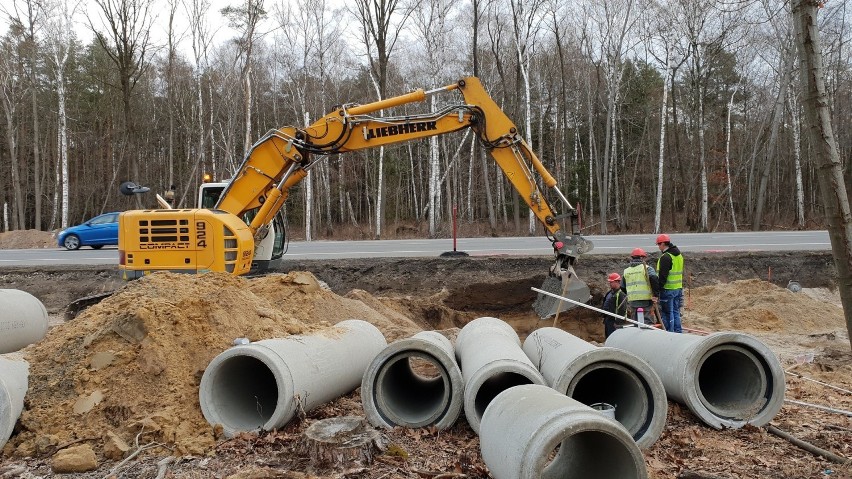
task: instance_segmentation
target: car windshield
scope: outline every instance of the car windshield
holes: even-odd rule
[[[94,225],[97,224],[104,224],[113,223],[117,222],[117,214],[106,214],[108,215],[103,215],[93,218],[89,223]]]

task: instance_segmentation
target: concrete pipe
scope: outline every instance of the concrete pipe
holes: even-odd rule
[[[623,328],[612,334],[606,341],[606,345],[630,351],[649,363],[661,378],[668,397],[685,405],[705,423],[715,428],[740,428],[747,424],[763,426],[774,417],[783,405],[785,389],[784,372],[776,356],[760,341],[746,334],[731,332],[722,332],[704,336],[674,333],[651,329]]]
[[[200,405],[205,419],[212,425],[221,424],[227,438],[241,432],[276,429],[285,426],[298,411],[307,411],[350,392],[358,387],[367,367],[373,359],[387,344],[383,334],[374,326],[362,320],[346,320],[327,330],[310,335],[265,340],[233,347],[216,356],[207,367],[202,377],[199,392]]]
[[[0,336],[0,354],[14,352],[41,340],[46,334],[48,326],[48,315],[43,303],[27,292],[13,289],[0,289]]]
[[[540,371],[550,387],[584,404],[591,406],[597,403],[604,403],[614,406],[615,419],[623,425],[641,448],[647,448],[654,444],[661,435],[665,425],[668,404],[664,387],[660,378],[647,363],[635,355],[623,350],[605,347],[599,348],[559,328],[545,327],[532,332],[524,342],[523,350]]]
[[[630,434],[617,422],[607,418],[589,407],[550,388],[538,385],[524,385],[507,389],[494,398],[482,417],[480,440],[483,459],[495,479],[533,479],[580,478],[609,479],[644,479],[648,477],[643,455]]]
[[[464,382],[464,410],[466,418],[472,429],[478,433],[482,415],[490,402],[500,393],[510,387],[527,384],[545,385],[545,380],[522,350],[520,339],[512,327],[499,319],[491,317],[482,317],[472,321],[463,327],[456,340],[456,354],[461,366]]]
[[[424,331],[409,338],[394,342],[380,352],[366,370],[361,385],[362,403],[368,420],[373,426],[391,428],[396,426],[417,427],[433,426],[439,429],[445,429],[452,426],[460,414],[463,401],[463,381],[460,369],[456,362],[452,343],[441,334],[433,331]]]
[[[1,450],[11,435],[14,427],[22,411],[24,403],[24,398],[28,388],[28,374],[29,364],[25,361],[14,361],[0,357],[0,448]]]

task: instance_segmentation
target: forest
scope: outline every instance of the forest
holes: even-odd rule
[[[1,7],[0,74],[2,109],[0,144],[0,231],[61,229],[103,212],[157,207],[153,194],[175,187],[177,207],[193,207],[204,174],[222,182],[233,174],[254,142],[272,128],[307,125],[342,104],[367,103],[421,88],[427,90],[477,75],[557,180],[560,189],[581,212],[584,233],[765,230],[825,228],[816,166],[802,121],[802,98],[790,3],[782,0],[467,0],[455,3],[449,0],[249,0],[215,9],[210,0],[10,0]],[[542,229],[472,134],[464,131],[386,148],[339,154],[317,163],[284,206],[292,230],[305,239],[386,238],[412,233],[437,237],[450,234],[454,214],[464,235],[527,234]],[[821,2],[819,19],[825,80],[847,190],[852,182],[852,63],[850,59],[852,11],[843,0]],[[388,111],[392,116],[431,111],[460,102],[460,96],[449,93]],[[150,195],[121,196],[118,186],[126,180],[152,188]]]

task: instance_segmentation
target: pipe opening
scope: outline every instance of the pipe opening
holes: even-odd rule
[[[449,374],[437,359],[427,354],[404,352],[388,360],[379,372],[376,378],[375,398],[378,412],[393,424],[411,427],[422,427],[436,422],[446,411],[450,404],[451,388]]]
[[[478,417],[481,418],[490,402],[500,393],[512,387],[521,385],[532,384],[534,382],[522,374],[511,372],[501,372],[493,375],[483,382],[476,392],[474,399],[474,409]]]
[[[615,419],[619,422],[635,437],[644,433],[650,425],[652,415],[649,410],[653,403],[649,386],[633,371],[621,365],[613,363],[598,363],[581,371],[571,386],[563,393],[586,405],[591,405],[597,403],[605,403],[615,406]]]
[[[771,389],[770,380],[762,362],[747,348],[731,344],[717,346],[706,353],[699,366],[697,383],[699,396],[705,407],[718,417],[746,420],[754,416],[763,409],[767,402],[767,395]]]
[[[211,423],[219,423],[228,428],[241,431],[259,430],[272,416],[278,404],[278,387],[274,375],[268,366],[259,359],[248,356],[234,356],[227,359],[220,364],[211,378],[209,403],[215,416],[211,418]]]
[[[605,432],[599,431],[583,431],[565,437],[556,449],[555,456],[552,451],[547,451],[547,455],[554,458],[544,467],[540,477],[544,479],[571,478],[620,479],[632,479],[641,477],[637,465],[629,448],[617,438]]]

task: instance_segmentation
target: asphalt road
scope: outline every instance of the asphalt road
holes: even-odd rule
[[[766,251],[807,251],[830,250],[830,244],[827,231],[794,231],[790,232],[753,232],[731,233],[673,234],[672,241],[684,252],[743,252]],[[453,250],[453,239],[418,239],[410,240],[290,242],[286,257],[297,259],[322,259],[388,257],[434,257],[444,252]],[[69,251],[62,249],[34,249],[0,250],[0,268],[12,266],[72,265],[101,265],[116,264],[118,256],[116,247],[106,247],[97,251],[84,246],[81,250]],[[543,237],[503,237],[499,238],[459,238],[455,249],[475,256],[508,255],[524,256],[537,255],[552,255],[552,249],[548,240]],[[591,254],[628,254],[634,247],[642,247],[650,253],[658,251],[654,243],[656,234],[587,236],[596,245]]]

